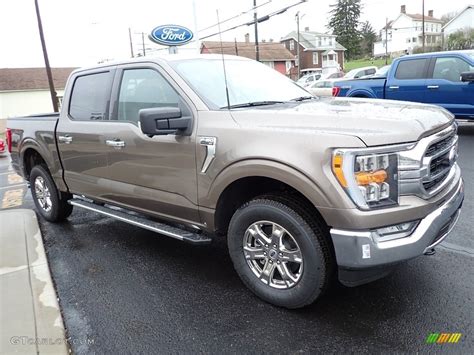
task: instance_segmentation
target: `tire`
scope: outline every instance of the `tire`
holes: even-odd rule
[[[60,192],[57,188],[48,170],[43,166],[38,165],[32,168],[30,175],[30,183],[32,196],[36,207],[40,215],[45,219],[51,222],[59,222],[64,220],[71,215],[74,207],[66,202],[71,198],[71,194]]]
[[[246,203],[237,210],[230,221],[228,236],[228,246],[230,255],[236,271],[246,286],[255,294],[262,299],[274,305],[291,309],[300,308],[312,303],[324,293],[331,281],[334,271],[335,259],[331,251],[327,229],[317,218],[310,213],[308,208],[293,197],[266,195],[254,199]],[[264,240],[271,240],[271,244],[263,245]],[[260,232],[264,233],[265,239]]]

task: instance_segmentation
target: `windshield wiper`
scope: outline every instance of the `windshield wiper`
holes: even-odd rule
[[[231,108],[229,109],[236,108],[242,108],[249,107],[262,106],[269,105],[285,103],[282,101],[253,101],[255,102],[251,102],[236,104],[228,106],[224,106],[220,108],[222,109]]]
[[[302,97],[298,97],[291,100],[289,101],[294,101],[299,102],[307,100],[317,99],[316,98],[315,96],[300,96]]]

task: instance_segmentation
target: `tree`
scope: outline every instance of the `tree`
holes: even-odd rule
[[[365,22],[361,24],[360,34],[361,40],[360,45],[362,52],[363,55],[368,56],[372,56],[374,41],[375,43],[377,39],[377,35],[369,21]]]
[[[470,28],[467,28],[463,30],[459,30],[449,35],[446,42],[446,46],[448,50],[457,50],[470,49],[474,49],[474,29]]]
[[[356,57],[360,54],[360,35],[358,30],[361,11],[361,0],[337,0],[337,4],[329,5],[333,9],[329,12],[331,17],[328,26],[337,37],[337,41],[347,49],[346,55],[348,59]]]

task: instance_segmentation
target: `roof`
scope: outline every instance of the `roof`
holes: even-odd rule
[[[335,38],[336,36],[331,34],[327,34],[311,31],[307,31],[301,32],[300,30],[300,42],[303,47],[308,50],[325,50],[331,47],[327,46],[323,46],[319,47],[316,44],[316,37],[331,37]],[[297,40],[297,31],[292,31],[280,40],[284,41],[288,39],[292,39]],[[335,40],[335,50],[345,50],[347,49],[336,41]]]
[[[0,68],[0,91],[18,91],[41,90],[48,90],[49,86],[45,68]],[[69,75],[76,68],[51,68],[55,89],[64,89]]]
[[[474,5],[467,5],[463,10],[458,13],[448,22],[442,27],[443,30],[465,12],[469,10],[470,9],[474,9]]]
[[[410,14],[406,13],[405,15],[413,19],[413,20],[422,21],[423,19],[423,15],[421,14]],[[427,22],[432,22],[443,23],[443,21],[439,19],[429,16],[425,15],[424,17],[424,21]]]
[[[295,56],[280,43],[276,42],[259,42],[259,55],[260,61],[280,61],[295,60]],[[256,59],[255,44],[250,42],[222,42],[222,52],[225,54],[242,56],[251,59]],[[221,42],[215,41],[203,41],[201,45],[201,53],[205,47],[210,54],[221,54]],[[237,46],[237,52],[236,49],[236,44]]]

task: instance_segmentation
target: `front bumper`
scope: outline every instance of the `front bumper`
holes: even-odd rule
[[[418,225],[411,235],[403,238],[385,241],[379,241],[373,231],[331,229],[331,235],[339,268],[348,270],[381,269],[385,266],[389,266],[421,255],[430,251],[433,247],[442,242],[451,231],[456,223],[459,216],[460,210],[464,197],[464,188],[462,179],[460,179],[455,191],[449,199],[440,202],[439,207],[420,220]]]

